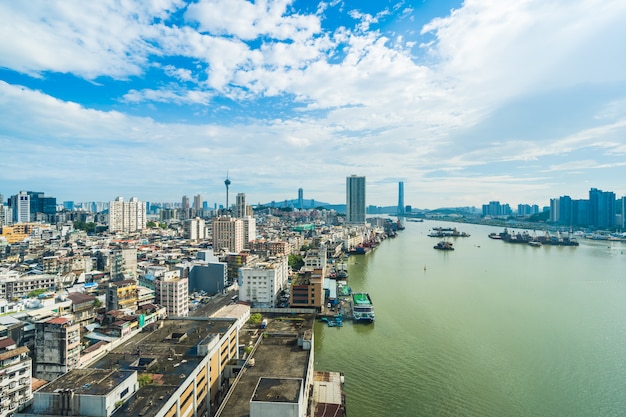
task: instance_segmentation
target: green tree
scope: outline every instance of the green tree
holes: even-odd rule
[[[148,221],[146,224],[146,227],[149,228],[156,228],[157,226],[156,222],[152,221]]]
[[[290,254],[288,257],[288,263],[291,268],[295,271],[300,270],[300,268],[304,265],[304,261],[302,256],[298,254]]]
[[[257,324],[261,323],[262,319],[262,315],[259,313],[255,313],[250,316],[249,323],[253,324]]]
[[[152,376],[148,374],[141,374],[137,379],[138,383],[140,388],[153,382]]]

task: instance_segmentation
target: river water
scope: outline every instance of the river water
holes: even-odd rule
[[[427,221],[422,223],[409,222],[397,238],[386,240],[372,254],[350,257],[348,285],[355,291],[369,292],[375,305],[376,322],[370,325],[346,323],[340,328],[331,328],[320,322],[315,326],[315,369],[345,372],[348,417],[453,416],[626,416],[626,243],[579,239],[580,247],[567,247],[515,245],[489,239],[486,235],[503,229],[488,226]],[[440,226],[456,227],[472,237],[451,239],[456,251],[437,251],[432,248],[440,239],[428,237],[429,229]]]

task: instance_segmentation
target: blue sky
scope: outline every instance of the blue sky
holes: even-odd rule
[[[521,203],[547,205],[549,198],[564,195],[585,199],[591,186],[626,196],[626,36],[626,2],[607,0],[445,1],[246,1],[242,0],[68,1],[32,0],[28,2],[0,1],[0,193],[8,196],[22,190],[43,191],[59,200],[108,201],[119,195],[150,201],[180,201],[182,195],[202,194],[209,203],[224,204],[224,176],[229,172],[232,193],[244,192],[252,203],[296,198],[300,186],[306,198],[335,203],[345,202],[345,177],[354,174],[367,176],[367,204],[392,205],[397,201],[397,181],[405,181],[405,201],[416,208],[479,205],[495,199],[514,205]]]

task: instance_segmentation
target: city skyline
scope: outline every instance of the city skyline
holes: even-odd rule
[[[156,3],[131,2],[115,5],[97,2],[65,7],[62,2],[10,2],[1,4],[2,32],[0,51],[0,148],[3,152],[0,192],[8,196],[23,190],[42,190],[60,200],[109,201],[119,195],[135,196],[142,201],[180,201],[181,195],[202,195],[204,200],[224,204],[224,172],[228,172],[233,195],[243,192],[251,203],[295,198],[298,187],[317,200],[336,204],[344,200],[344,178],[352,173],[368,177],[368,204],[392,206],[397,199],[397,183],[405,182],[405,202],[416,208],[475,206],[494,200],[545,205],[558,195],[582,198],[591,186],[613,191],[619,197],[625,195],[626,61],[621,52],[626,4],[616,1],[491,2],[486,0],[378,2],[341,1],[313,2],[282,0],[253,3],[241,0],[202,0],[195,2],[168,0]]]

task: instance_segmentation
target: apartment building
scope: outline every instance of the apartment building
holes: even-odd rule
[[[106,295],[106,311],[122,309],[128,309],[135,311],[138,305],[138,294],[137,281],[131,279],[127,280],[123,280],[108,283]]]
[[[0,339],[0,417],[10,416],[15,412],[24,407],[26,403],[32,399],[32,389],[31,391],[32,379],[31,375],[32,369],[32,361],[29,355],[29,349],[26,347],[18,347],[15,341],[11,338]]]
[[[123,197],[118,197],[109,203],[109,232],[130,232],[139,231],[146,228],[146,204],[133,197],[127,202],[124,201]]]
[[[253,266],[240,268],[239,277],[239,287],[240,285],[239,298],[241,301],[250,302],[259,307],[275,307],[278,293],[286,287],[288,279],[288,260],[286,256],[275,258],[271,258],[264,262],[259,262]]]
[[[53,380],[79,365],[80,361],[80,325],[74,323],[72,319],[65,317],[56,317],[35,323],[35,370],[34,374],[37,378],[49,381]]]
[[[230,252],[241,252],[244,248],[244,224],[241,219],[225,216],[217,217],[212,220],[213,246],[214,251],[225,249]]]
[[[174,277],[167,277],[165,276],[155,281],[155,299],[156,303],[166,308],[168,316],[173,317],[186,317],[189,313],[189,293],[188,278]]]

